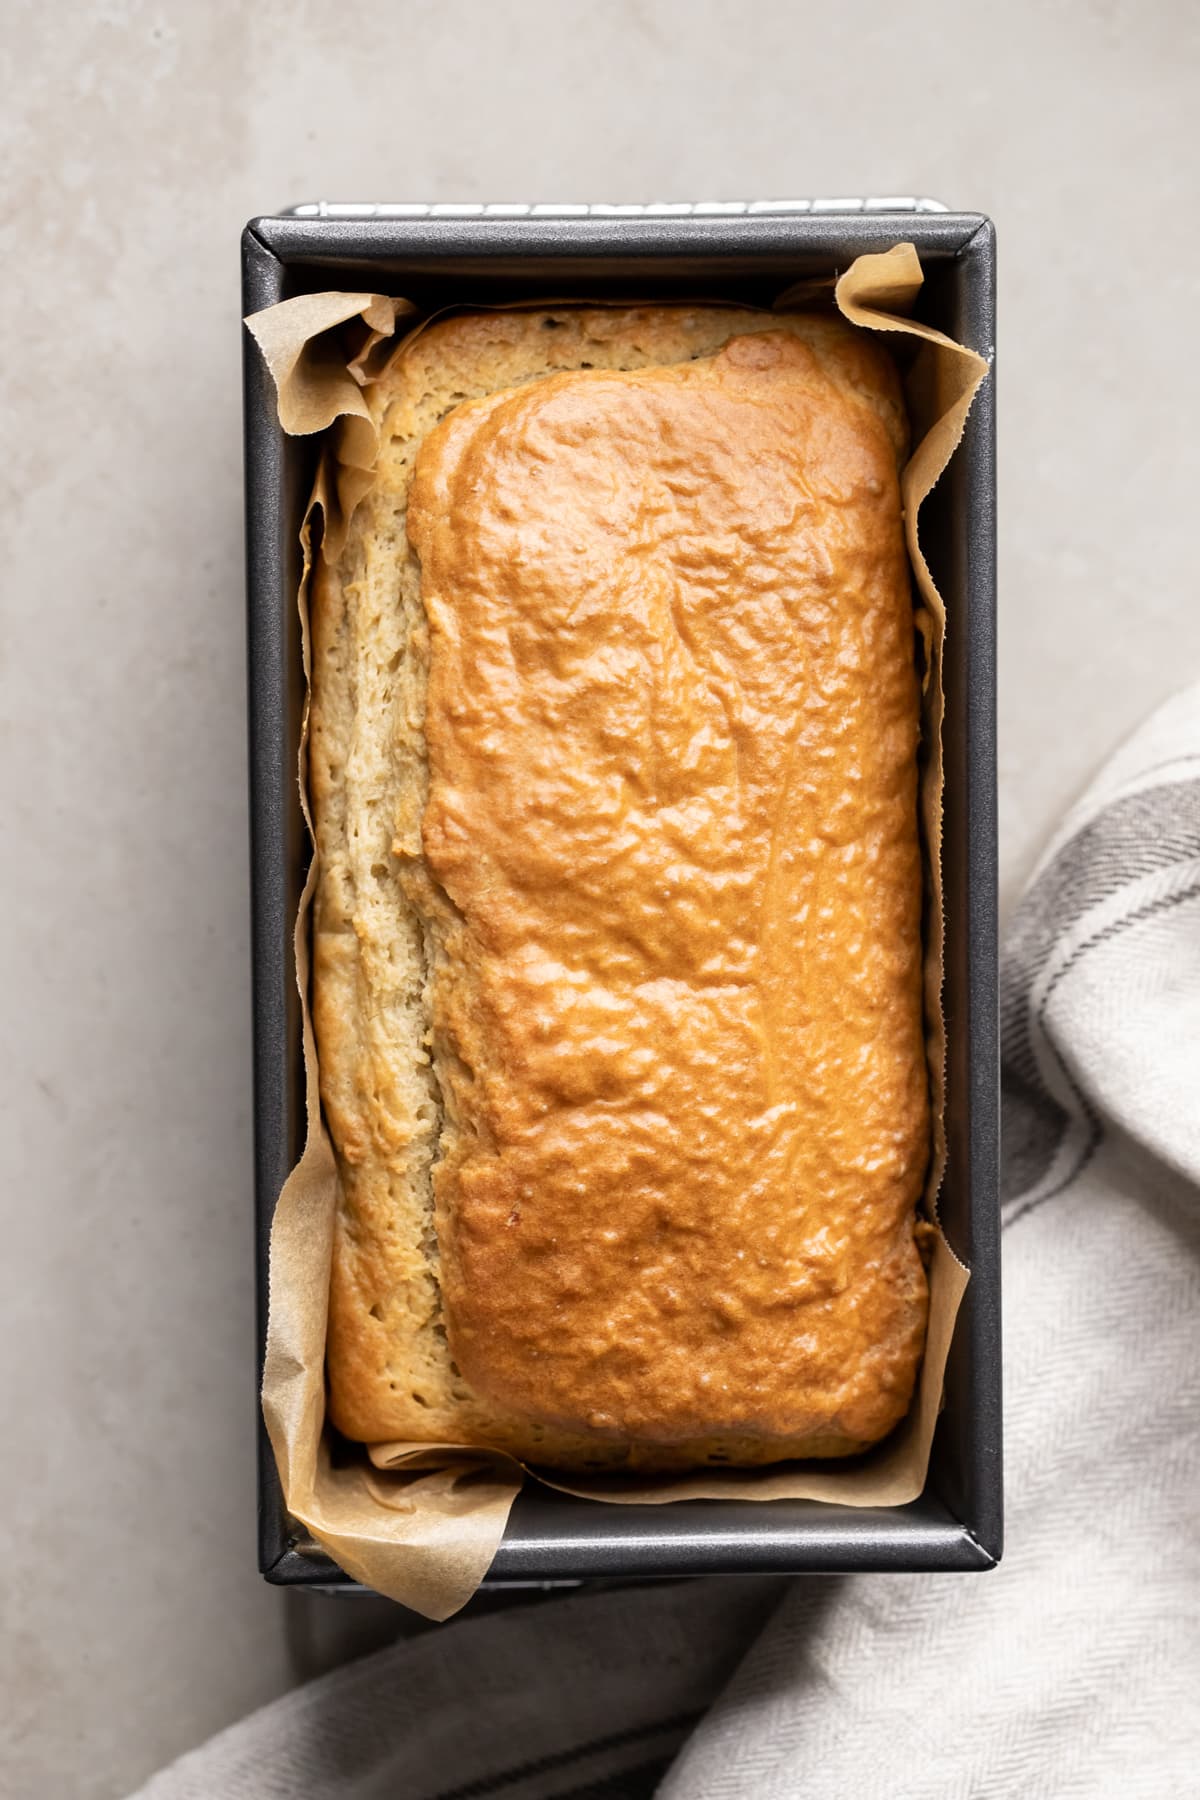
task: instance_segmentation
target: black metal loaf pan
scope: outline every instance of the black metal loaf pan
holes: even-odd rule
[[[954,1336],[926,1494],[905,1508],[865,1510],[806,1502],[696,1502],[652,1507],[610,1506],[556,1495],[535,1485],[519,1496],[488,1580],[495,1585],[730,1572],[985,1570],[999,1558],[1002,1533],[998,1150],[995,731],[995,490],[993,374],[976,400],[962,445],[922,513],[922,543],[946,602],[945,847],[948,1165],[941,1203],[942,1225],[973,1273]],[[243,235],[243,301],[247,313],[298,293],[335,288],[398,292],[427,305],[545,297],[708,295],[766,302],[795,280],[844,268],[858,253],[914,242],[927,274],[918,315],[988,356],[994,348],[994,233],[987,218],[914,204],[832,202],[685,208],[310,208],[253,221]],[[244,362],[253,921],[257,1257],[260,1366],[266,1311],[266,1246],[276,1197],[301,1151],[305,1127],[300,1028],[291,939],[308,853],[295,780],[303,688],[295,597],[299,575],[298,525],[313,473],[314,446],[281,433],[270,379],[247,333]],[[266,1433],[259,1422],[259,1560],[269,1581],[345,1590],[355,1585],[287,1518]]]

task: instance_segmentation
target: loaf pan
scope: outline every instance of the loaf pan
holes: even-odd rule
[[[975,402],[961,447],[922,512],[922,544],[947,605],[944,846],[948,1165],[939,1210],[948,1240],[972,1271],[953,1342],[925,1494],[903,1508],[867,1510],[812,1502],[694,1502],[642,1507],[576,1500],[530,1484],[518,1498],[485,1586],[500,1586],[723,1573],[986,1570],[999,1559],[1002,1535],[998,1144],[997,921],[995,742],[995,487],[994,370]],[[927,274],[917,313],[949,335],[994,359],[994,232],[988,219],[918,201],[885,200],[617,207],[308,206],[251,221],[242,238],[244,313],[302,292],[339,289],[399,292],[427,306],[545,296],[706,297],[765,303],[794,281],[840,270],[861,253],[912,241]],[[299,522],[313,477],[315,446],[280,432],[271,382],[247,333],[244,366],[258,1335],[259,1376],[265,1332],[268,1234],[276,1199],[301,1150],[305,1128],[301,1034],[291,938],[309,852],[298,802],[297,753],[304,697],[298,628]],[[355,1586],[285,1513],[269,1442],[259,1419],[259,1566],[269,1581],[339,1591]]]

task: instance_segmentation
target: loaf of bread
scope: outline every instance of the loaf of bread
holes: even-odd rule
[[[898,485],[907,427],[895,369],[872,340],[834,319],[692,305],[465,314],[433,323],[407,340],[369,396],[382,435],[378,469],[336,564],[319,563],[313,584],[310,780],[317,843],[313,991],[323,1104],[341,1172],[327,1354],[332,1421],[352,1439],[494,1445],[551,1468],[663,1470],[852,1453],[883,1437],[908,1410],[924,1341],[928,1297],[914,1216],[929,1157],[929,1106],[923,1028],[914,622]]]

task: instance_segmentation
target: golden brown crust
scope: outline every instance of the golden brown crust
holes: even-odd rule
[[[912,1228],[929,1142],[922,1034],[912,618],[895,473],[906,430],[893,371],[872,343],[835,322],[682,307],[467,315],[417,334],[374,396],[385,438],[376,487],[357,513],[340,568],[323,572],[314,592],[313,793],[320,858],[313,983],[324,1101],[344,1180],[331,1305],[329,1369],[335,1420],[351,1436],[491,1443],[558,1466],[670,1467],[849,1452],[883,1435],[907,1408],[923,1339],[926,1293]]]

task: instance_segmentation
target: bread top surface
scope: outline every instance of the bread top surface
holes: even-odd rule
[[[395,442],[424,387],[479,392],[481,364],[497,393],[457,405],[417,449],[407,515],[428,626],[425,805],[397,797],[400,885],[428,940],[430,1036],[445,1119],[432,1153],[441,1316],[457,1373],[483,1404],[559,1431],[666,1445],[728,1432],[763,1442],[879,1438],[906,1410],[923,1340],[926,1294],[912,1229],[929,1147],[921,1010],[920,867],[916,820],[917,699],[911,602],[896,473],[905,428],[894,375],[875,348],[834,321],[753,321],[723,347],[716,314],[646,307],[602,312],[476,315],[429,328],[400,358],[380,400]],[[592,368],[565,332],[646,357],[631,373]],[[528,381],[529,338],[537,333],[574,372]],[[693,361],[696,317],[705,318],[715,352]]]

